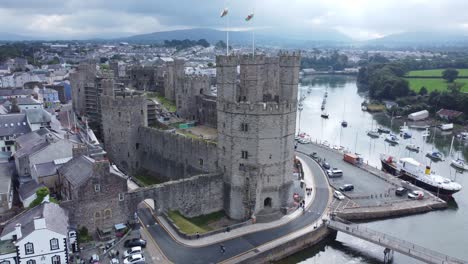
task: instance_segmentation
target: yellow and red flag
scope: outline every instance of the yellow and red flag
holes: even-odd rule
[[[245,19],[246,22],[247,20],[247,22],[251,20],[252,18],[253,20],[254,14],[252,13],[248,15]]]
[[[228,8],[225,8],[222,12],[220,16],[221,18],[227,15],[228,15]]]

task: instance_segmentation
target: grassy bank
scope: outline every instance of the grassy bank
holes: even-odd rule
[[[146,172],[143,172],[139,173],[135,176],[133,178],[139,185],[144,186],[149,186],[162,183],[163,182],[159,180],[155,177]]]
[[[147,93],[147,97],[150,98],[155,98],[167,111],[172,112],[176,112],[177,109],[176,108],[175,102],[171,101],[167,99],[163,96],[156,92],[152,93]]]
[[[414,76],[429,77],[442,77],[442,72],[446,69],[433,69],[431,70],[423,70],[411,71],[406,75],[412,77]],[[457,69],[458,72],[460,77],[468,77],[468,69]]]
[[[405,79],[409,82],[410,88],[410,89],[418,93],[421,88],[422,87],[426,87],[429,93],[434,90],[443,91],[447,90],[447,86],[448,84],[445,80],[441,78],[437,79],[412,78],[411,78],[407,78]],[[463,85],[461,89],[462,92],[468,92],[468,79],[457,79],[455,82]]]
[[[222,211],[196,217],[192,218],[187,218],[183,216],[177,211],[169,211],[168,214],[169,217],[181,231],[187,234],[195,234],[198,232],[201,234],[212,230],[209,224],[217,221],[226,216]]]

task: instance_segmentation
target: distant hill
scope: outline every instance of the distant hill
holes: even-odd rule
[[[115,39],[115,40],[124,42],[145,44],[154,43],[159,43],[165,40],[181,40],[185,39],[194,40],[205,39],[212,43],[226,39],[226,32],[219,30],[200,28],[193,29],[179,30],[157,32],[146,34],[136,35],[128,37]],[[296,35],[291,35],[260,31],[256,31],[255,34],[256,42],[260,44],[269,44],[273,45],[282,44],[288,44],[295,43],[295,44],[311,42],[350,42],[351,40],[341,33],[332,31],[330,32],[311,32],[306,34]],[[252,40],[251,32],[243,31],[232,31],[230,34],[230,43],[241,44],[249,44]]]
[[[366,43],[370,44],[374,44],[413,45],[439,45],[468,44],[468,35],[462,33],[452,32],[405,32],[403,33],[393,34],[380,38],[371,40]]]
[[[14,34],[8,33],[4,33],[0,32],[0,41],[25,41],[32,40],[33,38],[25,36]]]

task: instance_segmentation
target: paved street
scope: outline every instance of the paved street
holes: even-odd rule
[[[173,239],[159,223],[155,223],[155,219],[149,209],[141,209],[139,213],[140,218],[153,238],[157,243],[169,260],[175,263],[216,263],[221,262],[235,256],[254,250],[259,246],[271,241],[278,239],[313,223],[321,217],[322,213],[326,210],[329,198],[329,185],[320,168],[314,161],[302,154],[298,154],[306,163],[310,168],[314,176],[314,180],[316,185],[314,191],[316,196],[311,205],[304,215],[297,218],[283,225],[267,230],[251,233],[227,240],[221,243],[226,247],[226,251],[223,255],[220,250],[220,245],[218,243],[206,246],[198,247],[189,246],[179,243]]]

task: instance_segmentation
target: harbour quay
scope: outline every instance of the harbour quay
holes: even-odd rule
[[[329,182],[333,189],[342,193],[344,198],[339,199],[335,196],[330,206],[330,212],[340,218],[352,221],[361,220],[368,220],[388,218],[420,213],[424,213],[429,211],[447,208],[447,203],[433,194],[429,192],[382,171],[378,168],[368,165],[365,160],[359,163],[353,164],[344,160],[344,150],[331,147],[327,143],[311,142],[307,144],[299,144],[297,150],[305,154],[313,157],[317,163],[321,166],[328,178]],[[423,191],[424,197],[417,199],[412,199],[408,198],[407,192],[414,190]],[[330,177],[326,171],[329,166],[331,171],[333,169],[342,171],[342,176],[334,176]],[[397,196],[396,191],[399,187],[406,187],[407,191]],[[346,191],[339,190],[346,185],[352,185],[354,190]]]

